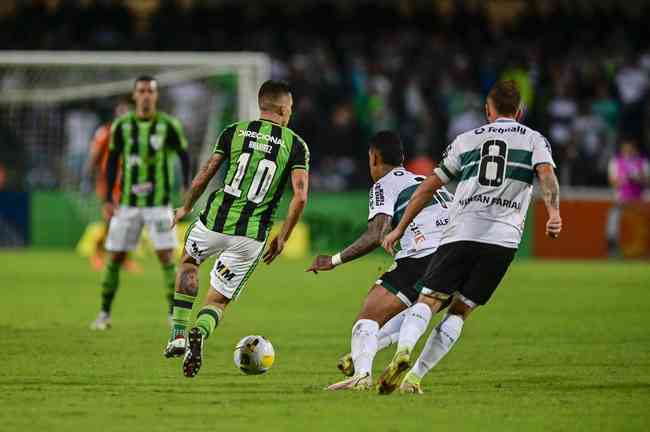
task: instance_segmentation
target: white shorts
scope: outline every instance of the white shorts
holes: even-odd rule
[[[106,250],[113,252],[131,251],[136,248],[144,225],[148,226],[148,233],[155,250],[176,249],[178,242],[175,227],[170,229],[173,219],[173,212],[170,206],[160,207],[136,207],[120,206],[111,218],[106,243]]]
[[[228,235],[209,230],[200,220],[196,220],[188,229],[185,242],[185,251],[193,258],[200,263],[213,255],[219,255],[211,272],[211,287],[229,299],[235,300],[238,296],[255,268],[262,254],[265,243],[243,236]]]

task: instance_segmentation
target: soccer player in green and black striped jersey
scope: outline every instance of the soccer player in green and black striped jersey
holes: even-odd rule
[[[173,313],[174,328],[164,353],[168,358],[185,354],[183,370],[186,377],[195,376],[201,365],[203,341],[208,338],[221,319],[226,305],[238,296],[260,259],[273,221],[277,205],[284,191],[286,183],[291,180],[293,194],[288,213],[280,232],[269,244],[263,259],[268,265],[279,255],[301,215],[307,200],[309,153],[306,143],[287,126],[291,115],[293,102],[287,83],[267,80],[260,88],[258,99],[261,115],[259,120],[238,122],[226,128],[219,137],[211,158],[194,179],[183,207],[176,212],[176,222],[188,214],[224,160],[228,163],[224,187],[212,192],[200,217],[193,222],[186,236],[185,249],[177,279]],[[198,266],[211,255],[219,255],[211,274],[211,287],[193,328],[187,333],[192,308],[198,289]]]
[[[174,292],[175,276],[175,266],[172,260],[173,251],[177,245],[176,233],[173,227],[173,214],[170,204],[170,193],[173,182],[173,165],[176,155],[180,158],[185,186],[189,183],[189,159],[187,151],[187,140],[178,119],[157,110],[158,93],[156,79],[150,76],[141,76],[136,79],[132,96],[136,106],[135,110],[119,117],[112,123],[107,171],[107,194],[103,210],[105,218],[111,220],[105,247],[111,254],[102,282],[102,302],[101,311],[90,327],[99,331],[111,327],[110,313],[113,300],[119,284],[119,273],[121,265],[128,253],[136,247],[144,224],[149,228],[149,237],[153,244],[162,267],[165,287],[171,310]],[[121,194],[118,206],[113,201],[112,193],[120,163],[122,167],[120,180]]]

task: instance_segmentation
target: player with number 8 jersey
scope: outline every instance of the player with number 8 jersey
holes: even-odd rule
[[[228,163],[223,187],[211,193],[204,209],[187,231],[184,251],[177,280],[174,301],[172,333],[164,351],[166,358],[184,355],[183,372],[186,377],[194,377],[201,367],[204,340],[208,338],[222,319],[226,306],[238,297],[262,256],[278,203],[283,194],[287,182],[291,180],[293,195],[286,218],[278,235],[271,240],[263,258],[268,265],[281,253],[306,204],[308,185],[309,151],[304,141],[287,127],[292,112],[293,100],[288,85],[283,82],[270,80],[261,85],[258,100],[261,115],[258,120],[239,122],[227,127],[219,136],[212,156],[194,179],[182,208],[178,209],[175,216],[176,223],[188,214],[224,161]],[[211,288],[191,330],[187,331],[193,306],[198,290],[198,266],[212,255],[218,255],[210,276]]]
[[[454,202],[450,208],[450,221],[441,237],[440,246],[432,256],[425,274],[420,281],[422,288],[434,289],[437,298],[453,298],[447,313],[431,334],[417,361],[401,383],[400,391],[420,393],[421,378],[450,351],[460,336],[465,321],[477,307],[487,304],[509,268],[522,237],[524,224],[533,189],[533,178],[537,176],[548,214],[546,233],[556,239],[562,228],[560,213],[559,186],[554,171],[555,166],[548,141],[538,132],[520,123],[521,113],[521,94],[515,81],[498,81],[490,91],[486,100],[485,111],[488,123],[458,136],[449,146],[443,159],[432,175],[422,182],[413,195],[398,226],[384,238],[382,245],[390,252],[410,223],[424,207],[438,188],[454,179],[458,181]],[[401,350],[398,346],[398,351],[380,378],[379,393],[390,393],[397,387],[403,374],[410,365],[410,349]],[[400,333],[411,332],[415,328],[426,328],[429,316],[420,322],[404,320]]]

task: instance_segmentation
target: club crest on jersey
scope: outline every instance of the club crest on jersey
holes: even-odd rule
[[[129,155],[126,162],[128,167],[131,168],[135,166],[138,166],[142,164],[142,159],[137,155]]]
[[[162,148],[163,144],[163,140],[161,136],[154,134],[153,133],[150,137],[150,146],[156,150],[160,150]]]

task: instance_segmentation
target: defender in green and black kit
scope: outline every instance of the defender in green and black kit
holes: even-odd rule
[[[104,330],[111,327],[111,308],[119,283],[120,268],[128,253],[136,247],[144,225],[148,226],[148,233],[162,267],[166,292],[170,306],[169,313],[171,314],[176,272],[172,256],[177,244],[176,232],[172,225],[173,213],[170,204],[170,195],[173,182],[173,164],[178,155],[181,162],[185,188],[189,182],[189,170],[188,143],[179,120],[156,109],[158,94],[156,79],[150,76],[141,76],[136,79],[133,92],[136,109],[116,119],[112,124],[107,167],[107,192],[103,209],[104,217],[110,221],[106,244],[106,248],[111,254],[102,282],[102,300],[101,311],[90,327],[96,330]],[[121,197],[117,207],[113,202],[112,191],[121,164]]]
[[[238,297],[262,255],[265,244],[274,219],[275,211],[289,178],[294,190],[287,217],[278,236],[271,241],[264,257],[266,264],[271,263],[281,252],[301,214],[307,200],[309,153],[306,143],[287,126],[292,110],[292,97],[287,84],[276,81],[267,81],[260,89],[258,98],[261,115],[259,120],[238,122],[226,128],[220,135],[211,158],[194,179],[184,205],[176,214],[176,222],[189,213],[224,160],[229,161],[223,188],[212,192],[199,218],[193,222],[186,236],[185,249],[177,279],[173,313],[174,328],[164,353],[168,357],[185,355],[183,370],[186,377],[194,377],[201,366],[203,341],[208,338],[222,318],[224,309],[230,301]],[[218,255],[211,275],[211,287],[193,328],[187,333],[192,308],[198,289],[198,266],[213,254]]]

